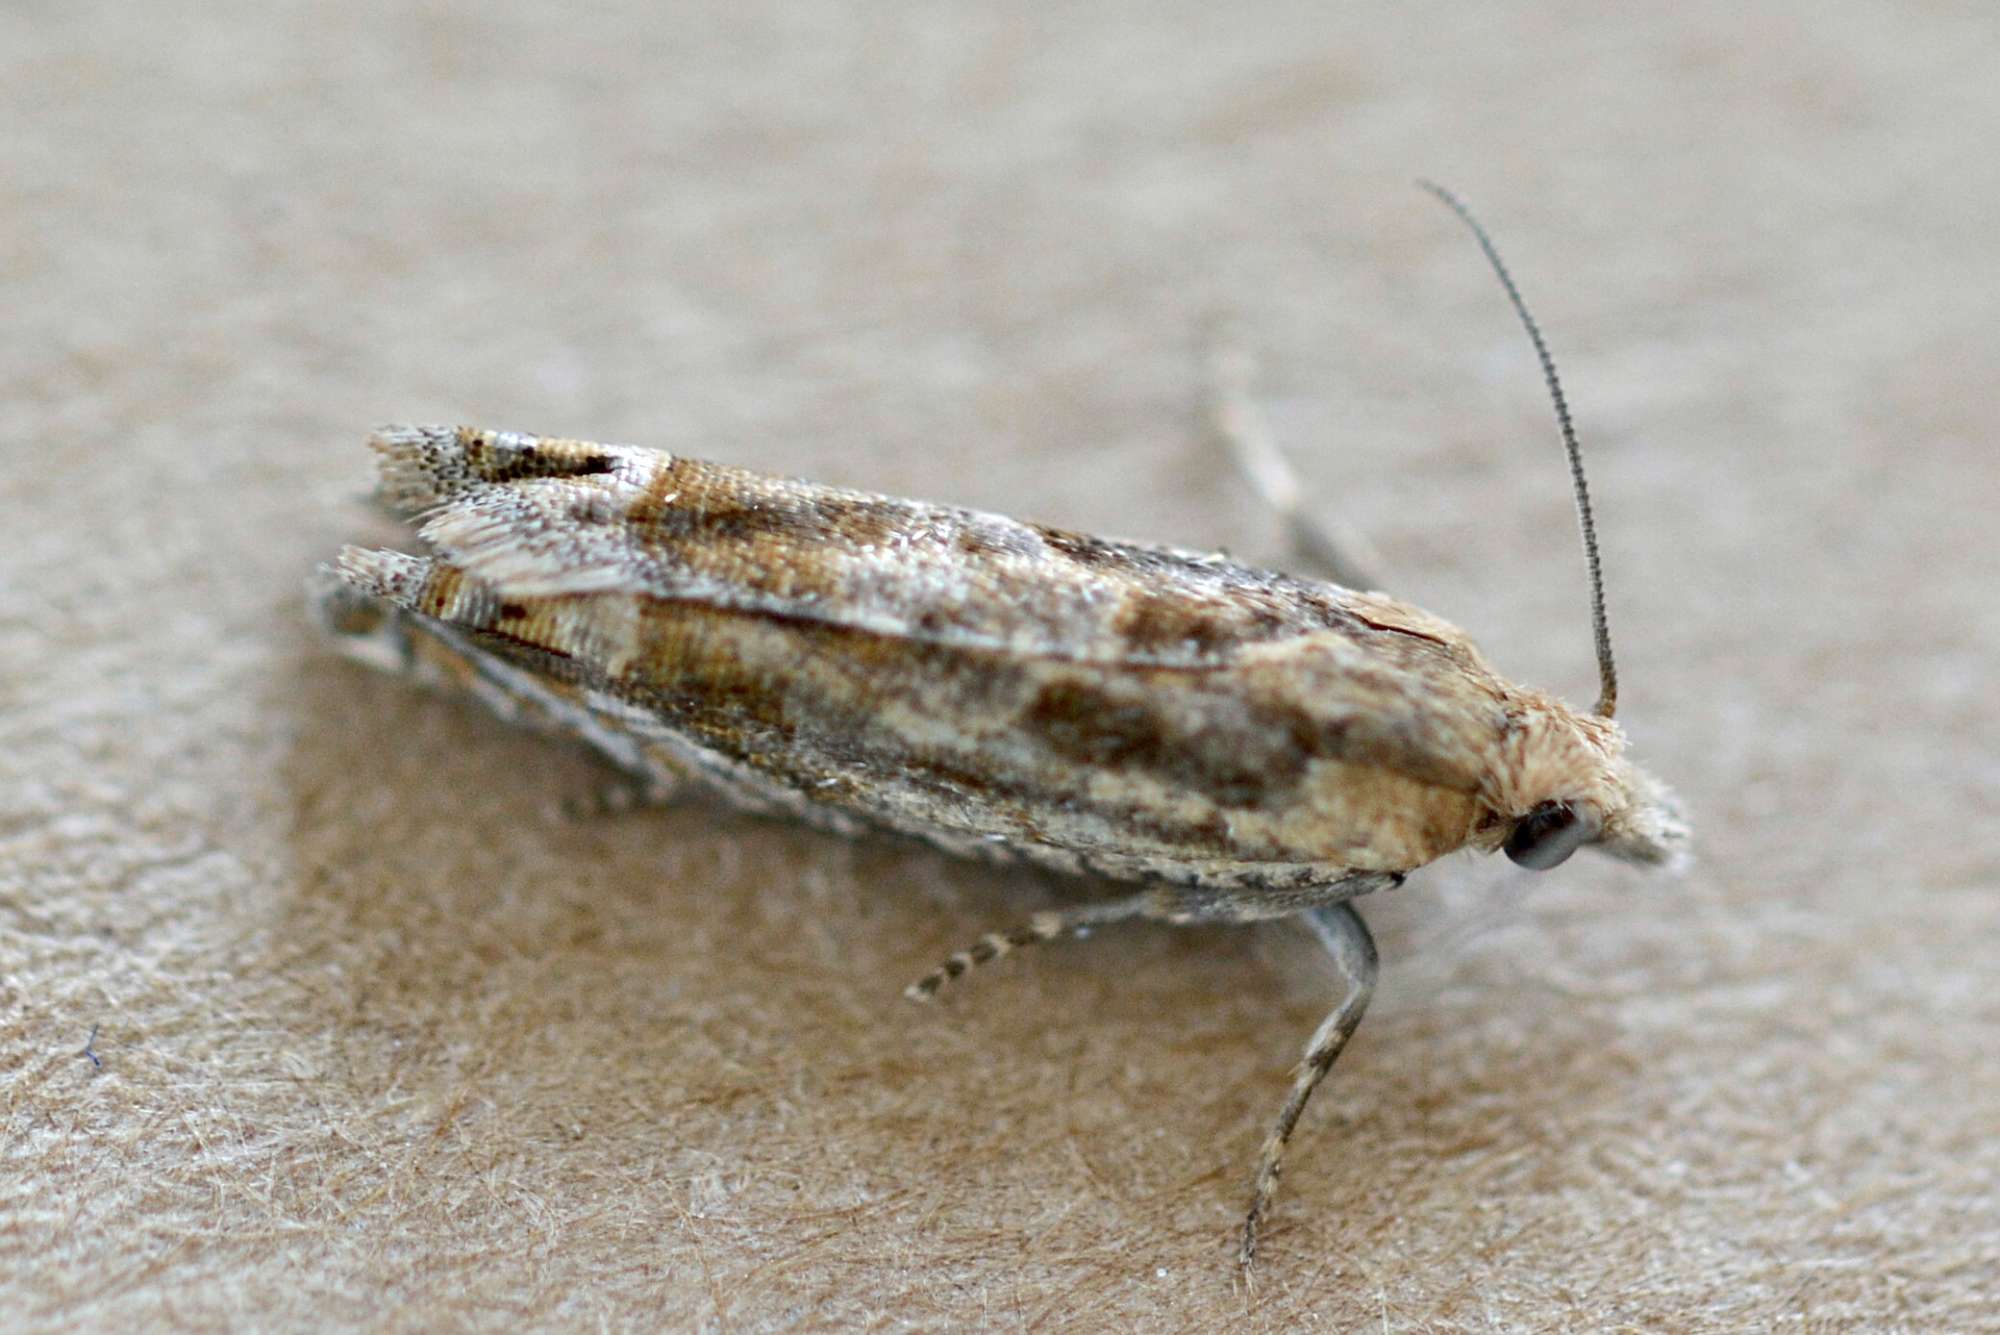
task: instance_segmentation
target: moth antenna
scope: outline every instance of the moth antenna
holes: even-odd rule
[[[1617,700],[1617,676],[1609,634],[1600,558],[1592,509],[1579,446],[1563,390],[1544,337],[1485,228],[1456,194],[1434,182],[1421,178],[1416,183],[1448,206],[1470,229],[1494,271],[1533,343],[1553,404],[1568,462],[1590,585],[1592,620],[1601,691],[1593,712],[1604,719],[1614,717]]]

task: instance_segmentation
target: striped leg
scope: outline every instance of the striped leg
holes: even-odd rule
[[[1244,1224],[1238,1263],[1247,1271],[1254,1260],[1259,1226],[1277,1189],[1285,1147],[1306,1104],[1358,1026],[1375,987],[1379,956],[1363,919],[1349,902],[1308,910],[1306,919],[1347,979],[1347,995],[1319,1026],[1294,1072],[1291,1092],[1261,1151],[1252,1200]]]
[[[905,997],[919,1001],[931,1000],[947,981],[961,976],[975,966],[995,960],[1018,948],[1086,930],[1095,926],[1155,913],[1161,900],[1154,892],[1145,892],[1122,899],[1039,913],[1030,918],[1026,924],[1008,931],[988,933],[967,949],[953,954],[941,966],[905,989]]]

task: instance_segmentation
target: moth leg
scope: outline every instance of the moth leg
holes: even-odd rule
[[[926,1001],[934,997],[946,982],[962,975],[975,966],[993,961],[1021,947],[1051,940],[1105,924],[1143,916],[1158,916],[1160,902],[1157,894],[1147,891],[1121,899],[1034,914],[1026,923],[1011,930],[988,933],[971,946],[950,956],[935,970],[908,986],[903,994],[911,1000]]]
[[[565,819],[576,821],[627,814],[643,808],[670,805],[685,793],[688,784],[678,776],[649,776],[642,779],[612,779],[586,792],[567,795],[558,803],[558,810]]]
[[[1303,1109],[1358,1026],[1375,987],[1379,963],[1376,948],[1366,924],[1350,903],[1309,910],[1304,916],[1347,979],[1347,994],[1315,1031],[1294,1071],[1291,1091],[1278,1118],[1262,1146],[1252,1199],[1246,1216],[1238,1260],[1246,1272],[1254,1261],[1259,1226],[1267,1212],[1279,1181],[1284,1151]]]
[[[1310,514],[1297,474],[1274,441],[1250,388],[1256,363],[1240,343],[1225,331],[1215,334],[1211,348],[1210,420],[1212,429],[1260,499],[1277,516],[1296,555],[1337,583],[1357,591],[1380,588],[1380,559],[1365,537],[1348,525]]]

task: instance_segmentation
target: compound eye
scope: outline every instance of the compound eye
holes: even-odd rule
[[[1583,844],[1594,840],[1600,832],[1599,822],[1593,813],[1559,802],[1550,801],[1538,805],[1519,821],[1505,843],[1504,850],[1509,859],[1523,867],[1536,870],[1550,869],[1564,862]]]

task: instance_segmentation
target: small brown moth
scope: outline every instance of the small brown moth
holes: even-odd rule
[[[1131,896],[1033,915],[1021,928],[990,934],[908,989],[913,998],[1017,947],[1132,917],[1193,924],[1304,917],[1348,977],[1347,993],[1312,1037],[1261,1156],[1238,1256],[1249,1266],[1296,1119],[1361,1019],[1377,973],[1376,948],[1352,902],[1457,849],[1501,850],[1524,867],[1553,868],[1584,844],[1640,864],[1674,861],[1688,835],[1669,792],[1625,759],[1591,512],[1574,434],[1544,341],[1487,236],[1455,196],[1427,184],[1470,225],[1533,340],[1556,405],[1587,553],[1602,695],[1590,714],[1497,676],[1461,630],[1348,574],[1340,585],[1244,566],[1217,555],[1107,540],[962,509],[824,487],[633,447],[462,428],[387,428],[373,437],[383,501],[413,524],[421,553],[347,548],[314,584],[313,610],[347,653],[373,665],[470,691],[502,716],[585,739],[657,799],[693,783],[753,811],[795,817],[843,834],[877,830],[918,837],[950,852],[1141,884]],[[1354,566],[1296,507],[1297,486],[1238,402],[1222,421],[1250,476],[1337,572]]]

